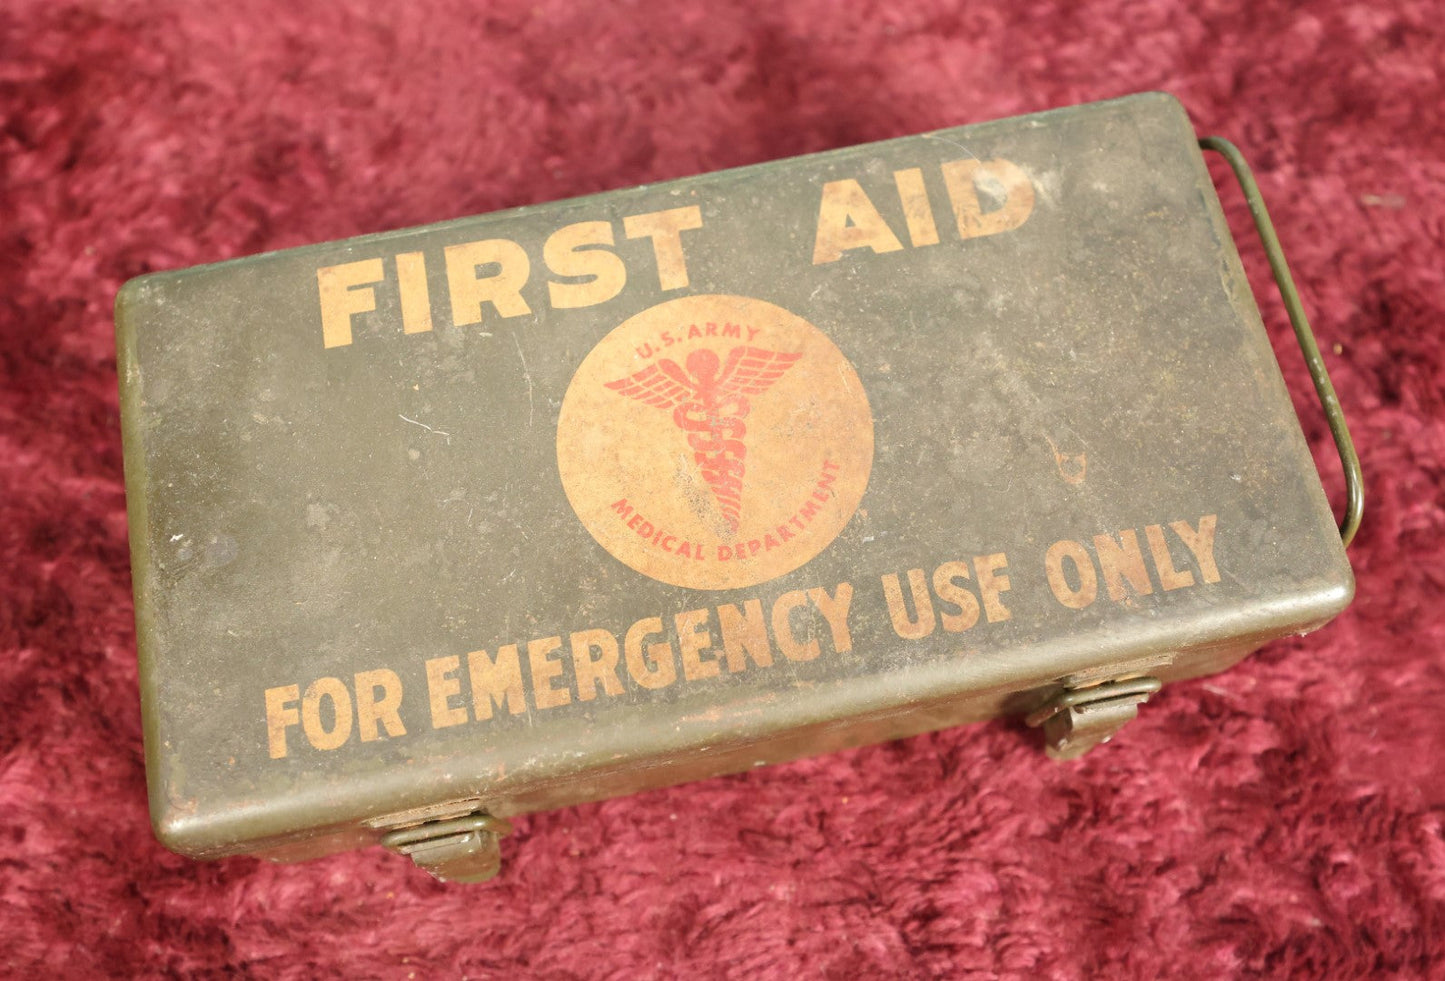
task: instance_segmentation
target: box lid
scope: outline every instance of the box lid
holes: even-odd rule
[[[1193,652],[1318,626],[1349,602],[1354,580],[1185,113],[1170,97],[1146,95],[142,278],[126,285],[117,303],[122,408],[152,812],[165,842],[192,855],[221,854],[448,799],[476,796],[503,814],[598,767],[662,767],[671,754],[764,740],[776,732],[973,692],[1011,689],[1153,652]]]

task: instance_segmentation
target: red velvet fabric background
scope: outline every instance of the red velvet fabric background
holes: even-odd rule
[[[1445,607],[1444,603],[1445,143],[1442,10],[1434,0],[958,3],[739,3],[387,2],[12,0],[0,12],[0,874],[0,975],[51,977],[1011,977],[1429,976],[1445,946]],[[1362,451],[1371,500],[1354,556],[1360,584],[1354,607],[1320,634],[1275,644],[1232,672],[1169,689],[1113,744],[1075,764],[1049,763],[1021,725],[999,722],[521,820],[505,847],[508,870],[488,887],[446,887],[375,849],[286,868],[244,858],[202,865],[168,854],[151,839],[145,806],[111,316],[117,286],[135,274],[612,188],[1154,88],[1178,94],[1203,132],[1228,134],[1253,158]],[[1339,469],[1235,190],[1223,194],[1331,497],[1340,501]]]

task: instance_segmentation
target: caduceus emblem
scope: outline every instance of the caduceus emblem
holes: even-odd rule
[[[802,355],[746,346],[733,347],[723,365],[716,353],[703,347],[688,354],[685,369],[666,357],[627,377],[605,383],[608,388],[653,407],[672,411],[674,424],[687,433],[688,443],[730,529],[735,534],[740,527],[742,494],[746,452],[745,436],[750,397],[762,396]]]

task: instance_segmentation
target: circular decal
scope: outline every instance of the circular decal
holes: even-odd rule
[[[738,588],[765,582],[802,566],[829,545],[852,517],[866,488],[873,456],[873,425],[868,400],[854,368],[828,337],[807,321],[767,301],[728,295],[701,295],[670,300],[635,315],[602,339],[578,368],[562,403],[557,440],[559,471],[569,501],[589,533],[614,557],[644,575],[674,585],[698,589]]]

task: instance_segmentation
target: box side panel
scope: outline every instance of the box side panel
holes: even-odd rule
[[[143,367],[136,350],[137,332],[149,313],[153,277],[139,277],[124,284],[116,297],[115,314],[120,421],[122,430],[123,462],[136,627],[136,637],[148,794],[153,826],[158,836],[182,848],[167,832],[168,816],[176,811],[175,801],[170,800],[166,777],[171,754],[167,750],[168,740],[162,728],[164,694],[156,682],[156,647],[158,606],[154,596],[154,567],[150,554],[151,531],[148,504],[152,497],[144,436]]]

